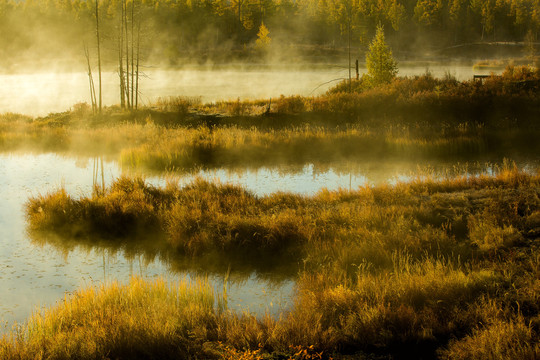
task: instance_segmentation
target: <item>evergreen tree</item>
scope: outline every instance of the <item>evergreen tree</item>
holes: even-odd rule
[[[268,36],[269,32],[268,28],[263,24],[265,23],[261,23],[257,37],[256,43],[257,47],[262,48],[267,48],[271,41],[271,38]]]
[[[368,53],[366,55],[366,63],[368,74],[373,85],[388,83],[395,77],[398,71],[396,62],[394,59],[391,51],[386,44],[383,27],[379,24],[377,27],[375,36],[370,44]]]

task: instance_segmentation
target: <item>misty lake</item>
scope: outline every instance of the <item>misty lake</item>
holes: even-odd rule
[[[347,78],[348,72],[344,65],[309,65],[301,66],[297,65],[273,67],[250,66],[244,65],[221,67],[196,67],[177,70],[168,70],[153,68],[145,69],[140,85],[141,105],[150,104],[160,97],[177,96],[200,96],[203,102],[212,102],[223,100],[276,98],[282,95],[315,95],[323,93],[337,82],[332,80]],[[0,74],[0,113],[9,112],[40,116],[53,112],[64,112],[77,103],[84,102],[89,103],[89,93],[88,76],[84,71],[64,72],[57,70],[53,72],[47,72],[27,74]],[[423,75],[428,69],[435,77],[441,77],[448,73],[460,80],[470,80],[474,74],[489,74],[490,71],[474,71],[472,65],[432,63],[434,64],[400,64],[399,76]],[[104,72],[103,77],[103,101],[105,105],[119,104],[118,77],[117,72]],[[361,73],[367,71],[361,68]]]
[[[163,258],[160,254],[138,253],[129,249],[77,245],[75,241],[62,245],[58,242],[31,238],[26,229],[24,205],[29,197],[53,191],[62,185],[73,196],[91,193],[93,162],[89,158],[78,159],[52,154],[0,154],[0,289],[0,318],[6,331],[16,322],[21,323],[37,309],[54,304],[81,287],[94,286],[114,280],[125,282],[134,274],[148,278],[161,277],[171,281],[205,274],[217,293],[224,289],[225,273],[205,268],[205,264],[187,265],[177,259]],[[337,78],[345,78],[348,70],[334,66],[286,69],[239,68],[202,68],[178,70],[148,69],[141,85],[143,105],[150,103],[161,96],[200,96],[205,103],[227,99],[265,98],[296,94],[306,95],[322,93],[334,83],[320,85]],[[259,196],[278,191],[287,191],[310,195],[322,189],[354,189],[361,186],[409,179],[410,174],[417,170],[417,161],[405,163],[386,162],[359,164],[335,164],[322,168],[309,164],[298,167],[265,168],[240,170],[218,169],[180,177],[175,180],[186,184],[197,176],[213,181],[229,182],[242,185]],[[88,100],[88,78],[84,72],[57,72],[29,74],[0,74],[0,112],[14,112],[37,116],[67,110],[74,104]],[[276,315],[291,307],[294,295],[295,271],[286,274],[266,273],[246,270],[236,271],[233,267],[227,282],[228,305],[232,309],[243,309],[260,314],[267,312]],[[471,66],[400,66],[400,75],[418,75],[430,70],[435,77],[448,73],[459,79],[470,79],[474,72]],[[104,104],[117,104],[117,73],[104,73]],[[105,162],[106,184],[123,173],[117,162]],[[148,181],[158,185],[163,185],[167,179],[149,176]],[[530,165],[526,162],[518,165],[525,168]],[[302,264],[292,264],[299,270]],[[445,164],[431,164],[441,167]]]

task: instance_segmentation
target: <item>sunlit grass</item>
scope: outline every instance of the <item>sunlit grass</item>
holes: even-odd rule
[[[316,97],[284,96],[274,100],[234,101],[203,104],[196,98],[166,98],[133,112],[125,112],[115,107],[106,108],[101,116],[95,116],[81,105],[72,111],[34,119],[22,115],[6,114],[0,116],[0,151],[25,150],[65,152],[86,156],[106,155],[119,160],[125,167],[159,171],[184,171],[221,166],[271,166],[277,164],[331,163],[336,161],[386,158],[399,159],[463,160],[486,155],[506,156],[509,151],[528,154],[536,152],[538,129],[535,120],[540,105],[538,95],[538,72],[522,67],[510,67],[500,76],[487,79],[483,82],[459,82],[451,78],[437,79],[428,74],[411,78],[400,78],[383,87],[346,91],[339,86],[327,94]]]
[[[225,184],[213,184],[199,179],[184,187],[171,182],[164,188],[157,188],[147,184],[140,178],[121,177],[102,193],[96,192],[88,197],[74,199],[63,190],[29,199],[27,213],[32,230],[65,230],[71,233],[99,233],[111,236],[124,236],[161,227],[167,236],[169,244],[182,252],[194,254],[214,249],[227,252],[244,250],[271,251],[288,248],[288,244],[311,249],[324,249],[327,242],[349,244],[359,239],[369,247],[358,243],[357,249],[367,249],[377,244],[394,251],[405,243],[413,253],[428,251],[436,242],[438,247],[453,247],[452,235],[467,236],[471,244],[483,250],[494,249],[519,242],[522,229],[527,226],[525,215],[535,219],[534,210],[537,205],[536,187],[538,183],[538,175],[530,175],[514,167],[502,168],[496,175],[461,176],[453,178],[420,178],[393,186],[364,187],[353,191],[322,191],[310,197],[281,193],[258,197],[239,187]]]
[[[264,261],[270,271],[285,265],[297,275],[297,293],[293,307],[276,318],[230,313],[205,284],[171,286],[134,279],[130,284],[83,290],[51,309],[33,316],[24,327],[0,340],[0,358],[247,358],[285,358],[310,359],[346,356],[385,358],[538,358],[540,303],[538,241],[540,230],[540,172],[525,172],[507,161],[500,166],[487,166],[481,174],[459,166],[444,173],[425,170],[402,182],[335,191],[323,190],[309,197],[281,192],[259,197],[239,186],[196,180],[183,187],[172,181],[162,187],[154,187],[140,178],[125,176],[87,196],[75,197],[63,189],[29,199],[26,210],[30,233],[55,232],[55,242],[94,239],[120,247],[141,242],[140,234],[152,234],[152,241],[141,246],[140,251],[196,261],[205,257],[252,270]],[[340,159],[381,158],[442,158],[526,148],[534,153],[536,132],[528,112],[538,105],[534,90],[515,87],[515,82],[534,80],[536,75],[519,68],[482,83],[458,83],[451,78],[436,80],[429,76],[397,80],[386,88],[365,89],[353,94],[338,91],[317,98],[283,97],[271,103],[234,101],[202,105],[195,99],[172,98],[160,100],[153,108],[130,114],[111,110],[101,117],[66,113],[35,120],[9,113],[0,120],[0,146],[5,150],[24,148],[117,156],[125,166],[165,170],[187,170],[208,167],[318,161],[330,163]],[[492,104],[496,110],[503,106],[502,116],[488,119],[485,110]],[[515,114],[515,104],[504,109],[515,98],[530,103]]]
[[[65,124],[55,127],[26,121],[16,126],[9,122],[0,133],[0,147],[5,151],[20,149],[65,152],[88,156],[105,155],[118,159],[123,167],[160,171],[170,170],[183,171],[221,166],[261,166],[286,163],[301,164],[308,162],[330,163],[336,161],[375,158],[383,156],[397,158],[420,158],[435,159],[483,153],[486,146],[481,129],[469,130],[463,133],[434,135],[429,137],[416,133],[410,126],[390,126],[377,131],[361,125],[351,126],[342,129],[319,126],[302,126],[279,129],[247,128],[228,126],[211,128],[206,126],[186,127],[168,127],[156,125],[150,116],[143,121],[134,123],[114,123],[96,126],[69,126]]]
[[[215,299],[212,289],[203,281],[191,283],[184,281],[176,285],[170,285],[160,280],[149,282],[134,277],[126,286],[114,283],[98,288],[81,289],[50,309],[36,313],[19,329],[1,341],[0,354],[1,359],[67,359],[78,358],[82,359],[101,358],[173,358],[186,357],[198,351],[191,349],[198,339],[206,337],[202,323],[216,324]]]
[[[490,301],[482,305],[484,309],[478,309],[479,312],[484,314],[485,321],[474,328],[472,332],[463,338],[458,340],[456,339],[451,341],[447,349],[440,351],[440,358],[446,359],[536,359],[540,354],[540,346],[537,327],[530,323],[519,313],[515,316],[506,313],[496,301]]]
[[[540,301],[539,290],[540,261],[537,242],[540,231],[539,198],[540,174],[523,172],[509,162],[487,174],[444,177],[427,172],[410,182],[334,191],[323,190],[312,196],[278,193],[259,197],[240,187],[197,180],[183,187],[171,183],[163,188],[152,187],[140,179],[121,178],[104,192],[77,199],[62,191],[30,200],[27,209],[29,224],[35,230],[75,231],[93,234],[109,233],[110,241],[127,243],[139,241],[130,232],[122,234],[106,229],[123,228],[136,232],[160,224],[164,236],[155,238],[155,246],[173,256],[201,257],[212,252],[234,264],[235,259],[246,263],[251,258],[298,264],[297,293],[293,307],[276,318],[216,311],[209,316],[195,319],[190,331],[203,336],[177,340],[183,352],[188,348],[202,358],[252,358],[283,355],[297,357],[373,354],[383,357],[398,357],[403,353],[420,358],[535,358],[538,354]],[[24,353],[25,341],[19,340],[18,348],[3,343],[4,352]],[[154,344],[163,338],[151,327],[152,338],[144,341]],[[49,342],[40,340],[28,353],[35,354]],[[176,320],[168,320],[177,325],[183,315],[168,310]],[[60,319],[66,316],[53,311],[51,316]]]

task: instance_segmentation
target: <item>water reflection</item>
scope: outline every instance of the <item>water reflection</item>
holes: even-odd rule
[[[132,275],[148,279],[162,278],[173,283],[182,279],[193,280],[200,277],[208,279],[216,294],[222,293],[226,285],[228,303],[230,310],[249,311],[259,315],[267,313],[275,316],[290,308],[294,290],[294,275],[299,271],[295,263],[290,266],[271,266],[265,270],[264,266],[236,261],[228,262],[217,254],[204,257],[192,258],[176,255],[170,249],[155,247],[165,243],[151,238],[113,242],[97,238],[75,239],[66,238],[50,233],[30,233],[31,244],[47,251],[53,249],[63,262],[57,265],[61,275],[62,271],[69,271],[69,264],[80,261],[78,275],[85,278],[85,286],[94,286],[112,281],[127,282]],[[60,285],[56,285],[57,289],[70,293],[74,290],[64,290]],[[92,265],[92,270],[82,270],[86,265]],[[84,260],[77,256],[85,255]]]
[[[158,263],[163,264],[169,272],[177,274],[189,274],[193,276],[205,276],[209,275],[219,277],[227,274],[229,280],[240,283],[250,278],[255,278],[270,284],[277,284],[295,277],[299,270],[299,259],[282,253],[273,257],[268,255],[263,258],[248,258],[242,254],[236,254],[214,252],[195,257],[182,255],[169,246],[162,234],[139,234],[136,238],[114,239],[103,239],[95,236],[72,238],[49,232],[33,232],[28,232],[28,236],[32,244],[42,247],[52,246],[62,258],[67,259],[71,253],[78,251],[88,254],[95,252],[109,258],[124,258],[132,267],[135,263],[140,272],[130,272],[130,275],[140,275],[141,270],[144,275],[151,265]],[[104,261],[104,279],[111,278]]]

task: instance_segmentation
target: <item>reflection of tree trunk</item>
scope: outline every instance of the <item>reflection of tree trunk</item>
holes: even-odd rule
[[[103,157],[100,157],[101,169],[101,173],[102,187],[102,191],[103,195],[105,193],[105,189],[104,174]]]
[[[93,176],[92,174],[93,188],[94,192],[98,194],[104,194],[105,192],[104,172],[103,157],[94,157],[93,162]],[[98,181],[99,174],[101,171],[101,187]]]
[[[482,30],[481,39],[483,42],[484,38],[484,25],[482,25]]]

